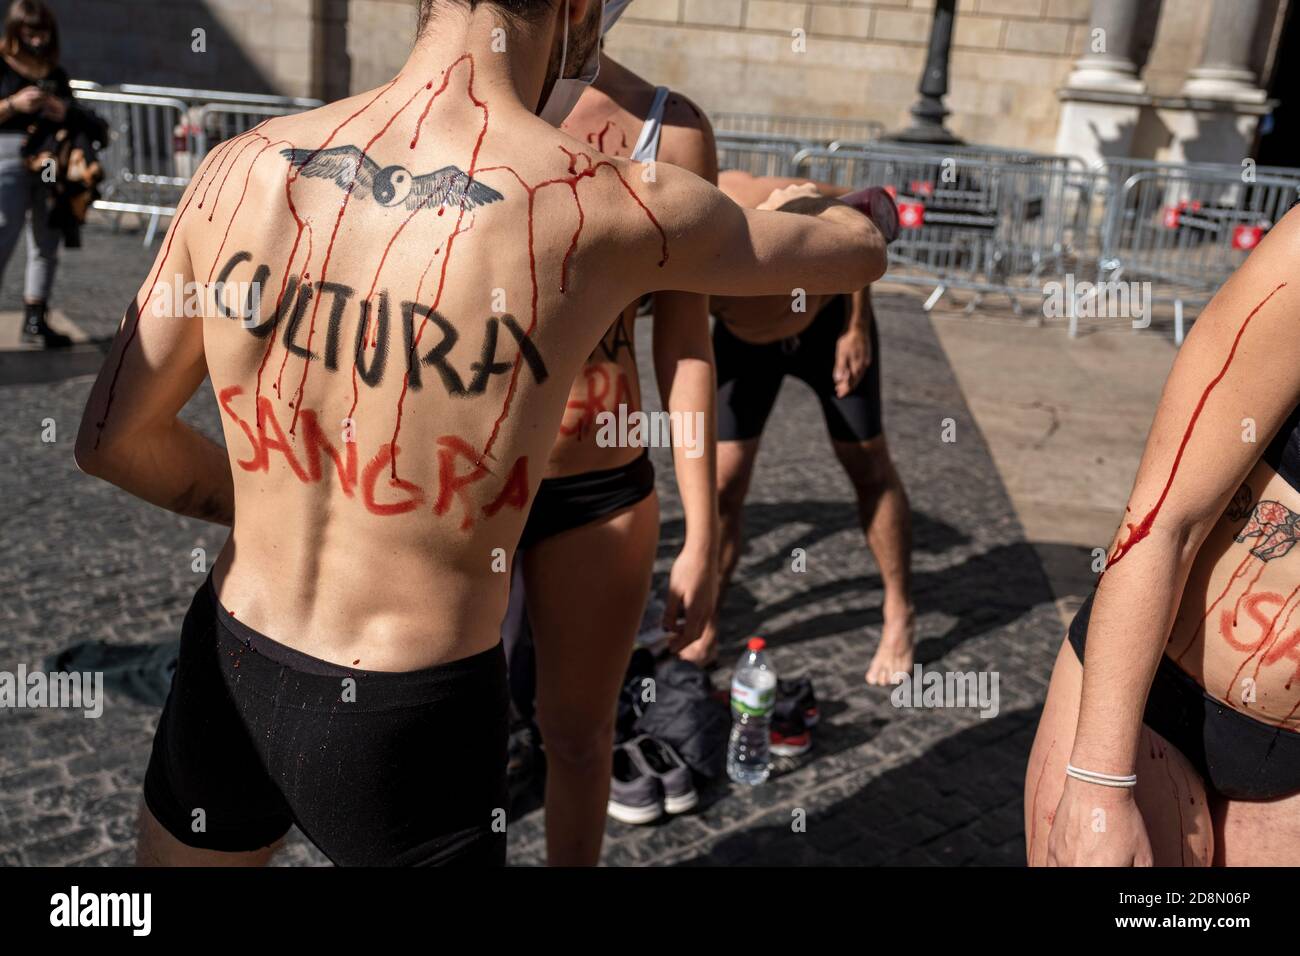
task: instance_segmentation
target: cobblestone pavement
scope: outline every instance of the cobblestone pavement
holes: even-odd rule
[[[997,672],[1001,709],[988,719],[972,709],[902,709],[862,680],[881,622],[879,577],[858,529],[850,488],[830,452],[816,401],[801,384],[788,382],[769,424],[747,510],[748,546],[725,606],[726,662],[750,633],[766,636],[782,676],[808,674],[815,682],[823,713],[813,751],[800,766],[753,790],[724,783],[706,791],[699,811],[645,828],[609,822],[604,859],[609,864],[1018,864],[1024,861],[1020,781],[1061,628],[1039,560],[1027,541],[926,316],[911,298],[879,298],[887,430],[913,509],[920,660],[937,670]],[[215,554],[222,540],[218,529],[149,507],[77,472],[70,452],[90,378],[56,378],[47,382],[0,386],[3,399],[0,544],[8,558],[0,569],[0,670],[40,666],[47,655],[89,639],[131,644],[173,641],[199,576],[190,570],[193,547]],[[102,719],[56,710],[0,710],[0,864],[122,864],[130,861],[133,819],[158,708],[111,693]],[[92,228],[82,251],[67,254],[56,303],[92,335],[110,335],[125,302],[145,275],[151,257],[134,235]],[[658,457],[664,524],[655,584],[662,581],[683,533],[668,460]],[[535,809],[510,825],[510,862],[535,865],[544,859],[542,812]],[[187,417],[217,435],[215,403],[206,389],[189,405]],[[277,862],[319,865],[323,857],[295,833]],[[791,571],[793,548],[807,550],[807,572]],[[0,309],[18,308],[15,288],[4,286]],[[55,421],[58,441],[41,442],[42,421]],[[955,422],[955,442],[940,440],[945,418]],[[731,676],[725,667],[713,676],[719,687]]]

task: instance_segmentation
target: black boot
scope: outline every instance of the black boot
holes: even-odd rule
[[[24,303],[24,321],[22,337],[25,342],[38,344],[45,348],[66,348],[72,345],[72,341],[68,336],[50,329],[46,322],[46,305],[42,303]]]

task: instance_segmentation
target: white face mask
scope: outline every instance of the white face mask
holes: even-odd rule
[[[630,4],[631,0],[605,0],[602,24],[602,36],[608,32],[625,11]]]
[[[558,128],[576,105],[582,94],[595,80],[599,72],[600,44],[596,43],[587,61],[583,66],[578,76],[570,78],[564,76],[567,62],[568,42],[569,2],[565,0],[563,45],[559,77],[555,81],[547,99],[538,113],[539,117]],[[601,0],[602,12],[602,35],[606,13],[606,0]]]

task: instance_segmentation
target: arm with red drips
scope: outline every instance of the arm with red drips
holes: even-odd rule
[[[1280,224],[1207,306],[1180,351],[1161,398],[1121,527],[1115,536],[1094,601],[1088,629],[1079,714],[1070,764],[1091,772],[1115,775],[1134,774],[1146,699],[1180,604],[1190,569],[1206,537],[1260,457],[1260,444],[1242,440],[1242,419],[1254,419],[1261,439],[1277,430],[1300,400],[1300,336],[1295,335],[1295,294],[1283,279],[1300,249],[1300,219]],[[1151,863],[1150,844],[1131,789],[1108,788],[1067,777],[1049,841],[1048,862],[1060,865],[1126,865]],[[1107,827],[1099,833],[1093,826],[1098,807],[1107,811]]]

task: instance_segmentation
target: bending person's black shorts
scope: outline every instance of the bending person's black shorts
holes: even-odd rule
[[[273,844],[294,824],[337,865],[505,864],[507,689],[502,646],[456,661],[413,672],[382,672],[350,669],[314,658],[271,640],[233,618],[219,603],[210,579],[200,587],[185,618],[176,673],[156,733],[144,788],[146,805],[169,834],[190,847],[230,852],[255,850]]]
[[[1223,797],[1236,800],[1268,800],[1300,793],[1300,733],[1260,722],[1213,698],[1169,657],[1162,655],[1147,700],[1143,722],[1181,752],[1197,770],[1207,787]],[[1084,661],[1087,633],[1095,592],[1086,599],[1069,626],[1068,639],[1081,665]]]
[[[803,333],[777,342],[759,345],[746,343],[729,332],[722,321],[715,321],[713,339],[718,385],[717,399],[718,437],[720,441],[750,440],[760,437],[786,374],[808,383],[819,400],[831,439],[841,442],[862,442],[878,437],[882,432],[879,340],[875,320],[870,323],[871,362],[859,384],[844,398],[836,397],[833,377],[837,341],[843,332],[851,304],[850,296],[842,295],[829,300]]]

